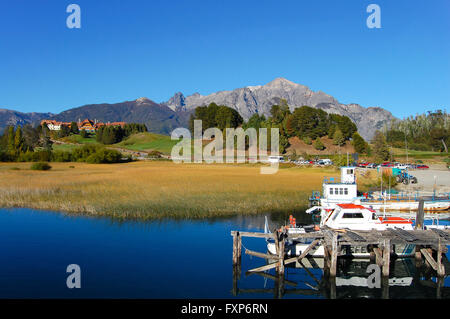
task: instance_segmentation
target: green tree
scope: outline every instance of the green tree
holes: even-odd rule
[[[72,121],[70,125],[70,132],[73,134],[78,134],[80,133],[77,123],[74,121]]]
[[[329,124],[330,122],[329,128],[333,129],[333,125],[336,129],[338,128],[342,133],[345,140],[349,140],[352,136],[357,130],[356,124],[352,122],[350,118],[349,117],[337,114],[329,114]],[[332,135],[329,132],[329,136],[333,136],[334,135],[334,131]]]
[[[271,116],[270,118],[273,125],[276,125],[282,123],[287,117],[287,116],[291,114],[289,107],[286,100],[282,98],[279,104],[280,105],[273,105],[271,108],[270,112]]]
[[[7,139],[8,140],[7,144],[7,148],[10,153],[14,154],[15,152],[15,131],[13,126],[9,126],[8,128],[8,132]]]
[[[369,146],[367,142],[356,132],[355,132],[352,137],[352,144],[356,152],[362,154],[367,154],[369,150]]]
[[[302,107],[295,109],[291,116],[292,117],[289,121],[289,128],[290,132],[294,133],[298,138],[310,137],[311,139],[315,139],[326,135],[328,131],[328,124],[329,126],[328,116],[326,112],[322,110],[313,108],[308,106],[302,106]]]
[[[38,128],[34,128],[29,124],[22,126],[23,137],[24,139],[24,144],[26,149],[32,151],[37,147],[39,146],[40,136],[39,129],[37,129],[41,126],[38,126]]]
[[[374,147],[373,152],[374,158],[375,156],[375,161],[378,163],[389,160],[390,154],[388,145],[386,141],[386,139],[383,133],[379,131],[376,131],[372,142]]]
[[[47,151],[51,151],[53,142],[51,140],[50,135],[50,131],[46,124],[45,123],[42,127],[41,132],[41,143],[43,148]]]
[[[15,133],[14,144],[15,153],[18,155],[23,152],[25,151],[25,146],[23,137],[22,132],[21,126],[18,126]]]
[[[65,137],[70,135],[71,131],[71,128],[69,126],[65,125],[61,125],[60,128],[60,130],[58,132],[58,137],[61,138]]]
[[[336,145],[341,146],[345,144],[345,140],[344,136],[342,132],[339,128],[337,128],[334,133],[333,138],[333,144]]]

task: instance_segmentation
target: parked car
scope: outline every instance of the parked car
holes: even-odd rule
[[[269,156],[268,161],[268,162],[273,163],[284,163],[285,161],[284,162],[284,157],[282,156]]]
[[[373,169],[376,168],[377,168],[378,165],[374,163],[370,163],[365,167]]]
[[[382,167],[394,167],[394,163],[389,162],[385,162],[380,165]]]
[[[420,169],[429,169],[429,166],[421,164],[420,164],[415,168]]]
[[[318,161],[317,160],[316,164],[322,166],[328,166],[333,164],[333,162],[329,159],[322,159]]]

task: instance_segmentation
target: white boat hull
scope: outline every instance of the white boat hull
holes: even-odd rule
[[[358,203],[364,206],[381,212],[385,210],[388,211],[417,211],[419,206],[419,201],[385,201],[361,201],[358,199],[356,199],[352,202]],[[436,212],[445,211],[450,209],[450,201],[424,201],[424,211],[431,212]],[[321,199],[321,205],[324,207],[333,207],[338,204],[343,202],[341,201],[334,201],[325,199]]]
[[[367,250],[365,247],[353,247],[343,246],[341,253],[341,257],[342,256],[357,258],[370,258],[371,254]],[[286,256],[299,256],[306,250],[310,243],[299,243],[286,244]],[[406,245],[397,245],[393,251],[398,257],[402,258],[409,257],[413,257],[415,250],[415,245],[408,244]],[[313,257],[320,258],[324,258],[324,249],[323,245],[318,245],[309,251],[308,256]],[[275,243],[269,242],[267,245],[268,252],[271,254],[276,255],[276,250]],[[356,248],[356,251],[352,250]]]

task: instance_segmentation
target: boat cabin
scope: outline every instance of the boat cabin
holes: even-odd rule
[[[335,229],[346,228],[356,230],[372,230],[370,229],[383,230],[390,228],[395,227],[407,230],[412,230],[412,221],[399,217],[391,217],[383,218],[378,216],[375,210],[360,205],[352,204],[337,204],[335,209],[322,209],[320,227],[326,226]]]
[[[341,167],[341,177],[340,182],[334,181],[334,178],[325,179],[323,185],[323,189],[322,198],[334,202],[351,201],[357,197],[357,188],[355,171],[356,167]]]

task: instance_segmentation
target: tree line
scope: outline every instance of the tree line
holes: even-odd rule
[[[108,145],[118,143],[130,135],[143,132],[147,132],[147,128],[145,124],[133,123],[128,123],[123,126],[117,125],[108,125],[102,126],[97,130],[96,135],[96,140],[101,143]]]
[[[348,140],[352,140],[353,145],[358,153],[370,153],[370,148],[367,142],[358,134],[356,125],[346,116],[335,114],[329,114],[322,110],[308,106],[304,106],[297,108],[291,112],[286,100],[280,100],[280,103],[271,107],[270,114],[268,118],[257,113],[252,116],[245,122],[236,110],[223,105],[219,106],[214,103],[196,108],[190,119],[190,128],[192,132],[194,120],[202,120],[202,131],[206,130],[207,128],[216,127],[222,130],[226,128],[235,128],[240,126],[244,129],[251,128],[255,128],[258,134],[260,128],[278,128],[280,133],[279,142],[280,152],[284,153],[289,146],[289,138],[296,136],[301,139],[307,144],[312,145],[319,150],[323,150],[325,147],[320,139],[321,137],[326,136],[333,140],[333,144],[343,146]],[[267,145],[270,149],[270,138]]]
[[[450,115],[444,110],[437,110],[435,111],[429,111],[426,113],[410,116],[401,120],[395,119],[385,126],[383,131],[387,141],[391,146],[399,148],[405,148],[423,151],[435,151],[448,153],[448,149],[450,144]]]

